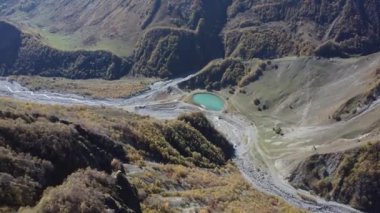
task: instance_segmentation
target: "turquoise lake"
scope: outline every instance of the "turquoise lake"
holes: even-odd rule
[[[192,96],[192,102],[197,105],[202,107],[208,110],[217,111],[221,111],[224,107],[224,102],[220,97],[210,93],[197,93]]]

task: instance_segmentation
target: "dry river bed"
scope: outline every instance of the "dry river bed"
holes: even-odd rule
[[[283,178],[278,175],[273,167],[266,159],[258,143],[257,134],[257,129],[254,123],[247,120],[244,116],[238,114],[207,111],[181,101],[182,97],[187,94],[179,89],[178,90],[177,84],[191,77],[190,75],[188,78],[172,80],[165,82],[159,82],[152,85],[149,91],[134,97],[127,99],[94,99],[71,94],[64,94],[52,93],[47,91],[35,92],[30,91],[15,82],[11,82],[4,78],[0,78],[0,97],[9,97],[25,101],[46,104],[100,106],[121,108],[142,115],[148,115],[160,119],[169,119],[174,118],[183,113],[188,112],[203,110],[205,114],[214,125],[216,129],[223,133],[234,146],[236,150],[236,155],[234,161],[248,181],[257,189],[265,193],[281,197],[289,203],[312,212],[331,212],[335,213],[350,212],[359,212],[351,207],[333,202],[329,202],[315,196],[311,195],[307,192],[294,189]],[[170,93],[162,99],[158,98],[169,91]]]

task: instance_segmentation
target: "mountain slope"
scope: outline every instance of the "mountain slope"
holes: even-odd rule
[[[229,2],[226,0],[219,1],[215,0],[210,1],[195,1],[190,5],[186,5],[190,8],[180,8],[181,12],[189,16],[187,27],[163,27],[148,29],[137,44],[134,53],[134,59],[135,63],[132,69],[133,73],[151,76],[170,77],[184,76],[199,70],[211,60],[219,57],[223,57],[223,48],[222,39],[218,36],[224,25],[226,14],[225,12]]]
[[[5,22],[0,22],[0,29],[2,33],[0,36],[0,52],[5,55],[0,60],[0,75],[39,75],[53,77],[82,78],[98,78],[113,79],[121,77],[129,73],[130,63],[126,60],[108,52],[100,51],[62,51],[52,48],[41,43],[36,36],[24,33],[19,30],[12,25]]]
[[[16,208],[24,206],[33,206],[39,200],[36,208],[46,211],[58,211],[68,207],[74,211],[79,208],[76,198],[87,204],[84,211],[89,212],[93,209],[109,208],[116,210],[130,209],[139,212],[139,207],[136,193],[122,174],[110,175],[112,171],[120,169],[114,162],[126,163],[131,161],[133,155],[142,157],[158,162],[170,162],[190,166],[195,164],[204,167],[213,167],[224,165],[231,156],[232,147],[219,133],[207,138],[190,125],[178,120],[166,124],[148,120],[134,115],[124,116],[126,120],[122,121],[117,124],[106,120],[101,126],[93,127],[96,117],[91,109],[75,110],[79,114],[91,116],[85,119],[75,118],[70,115],[70,109],[38,106],[45,112],[59,110],[60,117],[43,113],[39,110],[35,110],[31,105],[1,100],[0,121],[0,153],[1,151],[0,172],[1,208]],[[198,125],[197,128],[207,131],[213,131],[211,126]],[[194,115],[193,119],[202,119],[202,114]],[[217,140],[225,142],[220,149]],[[94,128],[98,128],[103,134],[95,133]],[[94,196],[92,201],[86,196]],[[55,187],[53,189],[45,191],[49,187]],[[95,195],[91,195],[93,191],[98,191]],[[104,114],[111,113],[105,111],[100,113]],[[82,125],[75,123],[77,121],[83,123]],[[85,171],[76,170],[90,168]],[[111,198],[107,198],[107,194],[111,194]],[[66,117],[73,121],[61,118]],[[96,169],[105,173],[96,172]],[[106,119],[112,119],[111,115]]]
[[[378,144],[362,147],[370,141],[378,141],[380,120],[380,63],[380,7],[380,0],[332,0],[126,0],[105,1],[97,0],[0,0],[0,20],[0,40],[0,75],[39,75],[51,77],[116,79],[125,76],[144,76],[166,78],[175,78],[199,72],[180,84],[180,88],[214,90],[227,101],[225,111],[243,114],[251,123],[253,131],[245,135],[253,148],[247,151],[268,167],[268,176],[259,178],[275,188],[280,177],[289,177],[293,185],[321,196],[370,212],[378,212]],[[165,121],[135,115],[113,109],[99,108],[47,106],[0,100],[0,190],[0,211],[82,211],[86,212],[101,211],[208,211],[222,212],[229,211],[268,212],[281,211],[285,205],[280,200],[259,193],[246,184],[236,167],[229,162],[234,153],[233,146],[199,113],[184,115],[176,119]],[[167,83],[155,98],[160,99],[178,92],[178,96],[169,100],[182,105],[187,94]],[[246,171],[255,181],[265,168]],[[307,194],[288,187],[285,191],[298,196]],[[135,109],[141,113],[147,106],[143,104]],[[171,107],[165,111],[171,113]]]
[[[232,145],[218,132],[213,127],[201,113],[184,115],[177,119],[166,121],[162,121],[136,115],[115,109],[93,108],[82,106],[65,107],[25,103],[2,98],[0,102],[0,202],[0,211],[41,212],[71,211],[92,212],[114,211],[123,212],[140,212],[185,211],[190,204],[197,211],[204,210],[230,212],[235,210],[269,212],[277,211],[296,212],[300,211],[284,203],[281,199],[264,194],[252,188],[244,179],[235,165],[227,161],[234,155]],[[244,199],[238,198],[242,193],[246,194]]]
[[[317,195],[350,205],[356,208],[370,210],[376,207],[374,200],[370,201],[365,198],[367,193],[373,199],[378,199],[370,189],[378,187],[376,181],[368,181],[364,176],[372,178],[376,177],[376,173],[365,169],[370,168],[378,171],[376,154],[370,156],[370,163],[360,164],[363,157],[368,154],[352,155],[347,155],[347,159],[358,163],[358,169],[350,168],[346,176],[339,170],[331,172],[330,168],[339,153],[352,149],[358,150],[362,146],[372,142],[377,142],[379,137],[380,111],[378,87],[380,62],[380,53],[366,56],[346,59],[326,59],[315,57],[290,57],[272,60],[266,63],[266,68],[260,76],[246,86],[233,86],[234,92],[229,87],[217,92],[228,101],[230,108],[242,114],[256,124],[258,141],[256,146],[252,149],[255,154],[262,156],[266,164],[285,180],[295,180],[294,185]],[[377,145],[368,147],[366,153],[377,153]],[[343,178],[345,182],[345,187],[339,185],[339,178]],[[317,153],[318,157],[309,158]],[[252,62],[247,60],[246,65]]]
[[[144,33],[145,29],[160,27],[172,27],[195,30],[198,25],[199,19],[204,18],[208,22],[213,23],[213,25],[209,25],[213,35],[217,34],[223,23],[223,17],[218,17],[222,11],[225,15],[225,8],[221,7],[227,1],[194,1],[182,0],[178,1],[164,0],[150,0],[146,1],[130,0],[126,1],[122,0],[118,0],[110,2],[85,0],[86,1],[75,1],[31,0],[25,1],[1,0],[2,6],[0,14],[4,15],[17,23],[29,25],[31,29],[36,29],[44,35],[56,36],[60,37],[70,36],[72,41],[76,42],[76,48],[96,46],[102,47],[103,46],[108,47],[103,42],[110,43],[111,50],[114,50],[114,46],[118,44],[123,56],[131,55],[136,42]]]
[[[111,175],[91,169],[79,170],[67,177],[67,179],[60,185],[54,188],[51,188],[45,191],[43,196],[37,205],[34,208],[26,207],[19,208],[19,212],[61,212],[65,211],[72,212],[103,212],[110,211],[134,213],[135,212],[141,212],[141,208],[137,196],[137,191],[131,186],[126,177],[126,175],[121,172]]]
[[[290,178],[290,183],[296,187],[307,190],[311,190],[320,196],[343,203],[349,204],[354,207],[367,212],[378,212],[380,208],[378,201],[380,197],[380,185],[379,181],[380,175],[380,163],[379,159],[380,147],[380,143],[378,143],[368,145],[344,152],[319,155],[315,155],[307,159],[296,168]]]
[[[108,209],[128,209],[132,212],[141,212],[136,193],[125,178],[124,182],[117,182],[109,175],[112,171],[111,161],[115,158],[126,161],[126,153],[122,146],[103,135],[98,134],[79,125],[58,118],[52,115],[45,115],[35,111],[31,113],[21,113],[13,107],[18,104],[2,100],[3,107],[0,113],[0,148],[1,152],[0,171],[0,188],[1,194],[0,199],[1,203],[0,210],[15,209],[24,206],[33,206],[40,199],[42,203],[39,208],[44,212],[55,211],[62,211],[68,208],[75,212],[81,209],[85,212],[92,212],[91,209],[102,206]],[[105,172],[101,173],[95,171],[77,172],[74,178],[83,181],[83,184],[78,181],[76,187],[68,185],[76,189],[68,189],[64,186],[59,186],[66,178],[79,169],[86,167]],[[93,195],[92,200],[87,200],[87,190],[93,190],[93,186],[99,190],[96,195]],[[47,194],[43,193],[46,188],[58,186]],[[112,195],[107,202],[104,198],[112,190]],[[121,202],[121,206],[109,204],[117,200]],[[126,195],[114,190],[119,187]],[[80,205],[82,200],[87,206]],[[95,207],[91,205],[100,205]],[[101,187],[97,187],[100,183]]]
[[[379,51],[380,43],[380,1],[376,0],[364,1],[347,0],[321,1],[310,1],[288,0],[283,1],[273,0],[258,1],[256,0],[235,0],[229,8],[229,20],[224,31],[226,48],[226,56],[248,59],[253,57],[266,58],[273,58],[291,55],[309,55],[313,53],[317,47],[325,45],[327,41],[333,41],[336,45],[340,47],[342,52],[348,54],[367,54]]]
[[[281,1],[273,0],[259,1],[255,0],[191,1],[184,0],[178,1],[163,0],[137,1],[138,0],[104,2],[100,1],[80,1],[76,0],[66,1],[39,0],[19,1],[2,0],[1,15],[15,23],[21,28],[41,35],[41,40],[54,47],[65,50],[87,49],[92,50],[107,50],[122,56],[129,56],[133,59],[132,74],[139,75],[169,77],[181,76],[197,71],[215,58],[231,57],[247,60],[254,58],[273,58],[287,56],[316,54],[328,57],[337,56],[341,57],[368,54],[378,51],[380,46],[380,4],[378,0],[363,1],[345,0],[323,1],[309,1],[291,0]]]
[[[160,0],[150,0],[146,1],[130,0],[126,1],[122,0],[110,1],[90,1],[92,0],[78,1],[30,0],[26,1],[16,0],[1,0],[3,7],[0,13],[9,17],[17,23],[29,25],[38,32],[46,36],[46,41],[54,47],[61,47],[65,50],[69,50],[87,47],[85,48],[103,49],[102,46],[107,46],[116,53],[121,53],[121,55],[131,55],[133,47],[144,28],[152,22],[157,10],[156,8],[160,6]],[[65,42],[67,38],[71,40]],[[54,42],[59,40],[63,40],[60,42]]]

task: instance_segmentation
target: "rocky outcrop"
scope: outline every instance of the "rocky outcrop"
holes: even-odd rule
[[[3,32],[0,36],[0,52],[1,56],[0,63],[0,75],[4,76],[9,75],[38,75],[52,77],[64,77],[77,79],[94,78],[114,79],[119,78],[128,74],[130,67],[130,62],[111,53],[103,51],[61,51],[47,46],[43,44],[33,35],[23,33],[13,26],[5,22],[0,22],[0,28]]]
[[[370,89],[366,92],[355,96],[348,100],[338,108],[332,116],[332,118],[336,120],[337,121],[348,120],[362,113],[366,110],[370,108],[372,104],[378,100],[380,96],[380,77],[378,77],[378,79],[377,84],[375,81],[375,85]]]
[[[379,212],[380,208],[378,201],[380,198],[380,167],[379,163],[380,143],[378,143],[368,145],[341,153],[335,153],[320,155],[315,155],[307,159],[294,170],[289,180],[292,185],[298,188],[311,191],[327,199],[351,205],[353,207],[368,212]]]

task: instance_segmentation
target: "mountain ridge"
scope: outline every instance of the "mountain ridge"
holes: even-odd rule
[[[4,0],[0,14],[9,19],[40,35],[42,40],[46,40],[48,45],[66,48],[66,50],[85,49],[102,49],[117,53],[116,47],[127,50],[126,54],[133,64],[129,70],[135,75],[166,77],[172,78],[196,72],[216,58],[236,58],[246,60],[256,58],[267,59],[299,55],[318,55],[324,57],[346,57],[354,55],[364,55],[379,51],[380,43],[380,2],[376,0],[367,1],[341,0],[315,2],[294,0],[280,1],[274,0],[258,1],[254,0],[196,1],[191,2],[183,0],[176,2],[168,0],[151,0],[143,3],[135,0],[110,2],[86,1],[79,2],[75,0],[54,3],[49,0],[16,1]],[[75,12],[79,7],[83,13]],[[46,17],[40,16],[45,11]],[[53,16],[52,11],[56,11]]]

